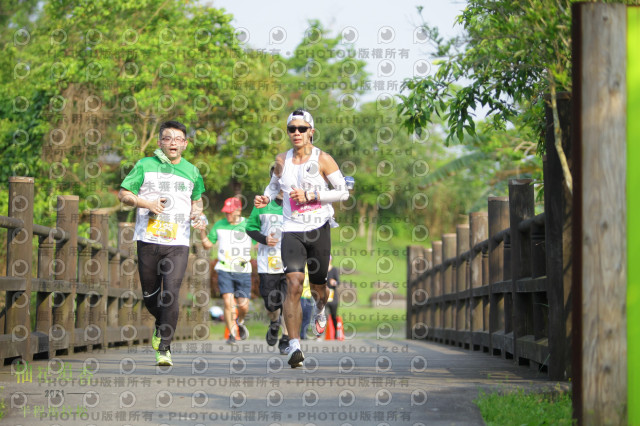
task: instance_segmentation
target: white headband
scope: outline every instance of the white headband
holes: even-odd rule
[[[313,130],[314,126],[314,122],[312,117],[311,114],[306,111],[302,111],[302,115],[291,113],[288,117],[287,120],[287,125],[289,125],[291,121],[295,120],[296,119],[301,119],[305,121],[310,125]]]

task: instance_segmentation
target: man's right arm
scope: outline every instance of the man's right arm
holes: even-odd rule
[[[145,208],[156,214],[162,214],[165,208],[162,202],[165,199],[160,198],[153,200],[146,200],[138,196],[132,192],[124,188],[121,188],[118,195],[118,199],[124,204],[130,206],[140,208]]]
[[[279,178],[281,177],[284,168],[284,164],[286,157],[286,153],[281,153],[276,156],[275,163],[275,168],[269,184],[264,191],[263,195],[256,195],[254,198],[254,206],[257,208],[262,208],[266,206],[271,201],[275,199],[278,194],[280,190]]]

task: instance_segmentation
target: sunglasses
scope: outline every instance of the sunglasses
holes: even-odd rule
[[[287,130],[288,132],[293,134],[297,130],[302,134],[307,132],[310,128],[311,127],[305,126],[287,126]]]

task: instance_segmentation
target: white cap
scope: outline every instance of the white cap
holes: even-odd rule
[[[310,113],[306,111],[303,110],[296,110],[289,115],[287,119],[287,125],[289,125],[291,121],[295,120],[296,119],[301,119],[305,121],[310,125],[313,130],[314,126],[314,122],[312,117]],[[295,115],[293,114],[297,112],[299,112]],[[302,113],[303,114],[298,113],[301,111]]]

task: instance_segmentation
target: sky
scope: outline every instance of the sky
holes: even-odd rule
[[[423,6],[422,15],[429,24],[438,26],[442,35],[451,36],[460,33],[460,26],[454,26],[454,19],[464,7],[465,1],[427,0],[372,0],[368,1],[332,0],[301,1],[267,0],[214,0],[206,2],[218,8],[223,8],[234,16],[232,24],[236,29],[236,35],[249,48],[276,52],[286,57],[290,57],[296,45],[308,34],[309,20],[318,19],[333,37],[342,34],[344,38],[354,43],[358,58],[366,61],[373,89],[361,98],[361,102],[373,101],[379,97],[399,93],[401,83],[405,78],[426,76],[434,71],[428,56],[431,46],[428,39],[419,29],[420,19],[416,6]]]

